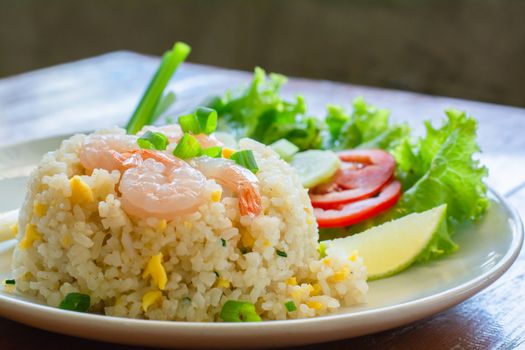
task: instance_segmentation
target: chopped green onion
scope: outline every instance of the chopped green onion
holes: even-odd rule
[[[164,134],[159,132],[148,131],[142,135],[137,141],[137,143],[141,148],[146,149],[165,150],[169,142],[168,138]]]
[[[259,169],[255,159],[252,151],[250,150],[244,150],[233,153],[230,158],[230,159],[234,160],[236,163],[248,169],[254,173],[256,173]]]
[[[297,310],[297,308],[294,302],[293,301],[289,301],[284,304],[288,312],[292,312]]]
[[[292,158],[293,155],[297,153],[299,149],[296,145],[285,139],[281,139],[271,144],[270,146],[283,160],[288,161]]]
[[[201,155],[202,151],[200,144],[196,138],[190,134],[186,133],[180,140],[173,152],[173,155],[181,159],[187,159],[197,157]]]
[[[257,313],[255,307],[252,303],[243,301],[232,300],[228,300],[223,306],[220,313],[220,317],[223,321],[228,322],[257,322],[261,321],[261,317]]]
[[[217,127],[217,112],[213,109],[206,107],[200,107],[196,110],[195,114],[200,126],[201,132],[208,135],[215,131]]]
[[[163,92],[171,77],[180,64],[184,61],[192,49],[186,44],[178,41],[171,50],[164,53],[160,64],[149,84],[126,127],[128,134],[136,134],[145,125],[151,124],[155,116],[155,113]]]
[[[204,155],[213,158],[220,158],[222,155],[222,147],[218,146],[214,146],[202,150],[202,155]]]
[[[217,271],[213,271],[217,278],[218,277],[220,276],[218,272]]]
[[[182,131],[186,133],[199,134],[201,133],[201,131],[199,123],[195,115],[191,114],[187,115],[181,116],[178,118],[178,122],[181,127]]]
[[[14,279],[6,279],[5,281],[4,279],[4,284],[7,285],[15,285],[15,283],[16,283]]]
[[[226,240],[222,238],[221,239],[221,243],[223,247],[226,247]]]
[[[182,299],[186,302],[191,302],[191,298],[186,296],[187,297],[185,297]]]
[[[276,254],[279,256],[283,257],[287,257],[287,253],[283,251],[279,250],[276,250]]]
[[[246,254],[250,252],[250,251],[249,249],[245,247],[241,247],[240,250],[240,251],[242,254]]]
[[[326,245],[322,242],[321,242],[318,247],[318,249],[317,249],[320,255],[320,258],[322,258],[326,257],[327,253],[326,255]]]
[[[84,294],[80,293],[68,293],[62,301],[59,306],[60,309],[70,310],[73,311],[84,312],[89,309],[91,300],[89,295]]]

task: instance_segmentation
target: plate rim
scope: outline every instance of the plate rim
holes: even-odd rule
[[[504,208],[508,215],[507,219],[512,233],[512,238],[508,249],[498,262],[484,273],[457,286],[434,294],[394,305],[379,307],[374,309],[343,312],[310,318],[287,320],[276,320],[252,323],[198,322],[147,320],[75,312],[60,309],[20,298],[13,297],[6,293],[0,293],[0,316],[35,327],[48,330],[52,332],[71,335],[98,340],[113,341],[106,337],[87,334],[81,335],[77,333],[52,327],[43,327],[37,324],[39,319],[59,319],[61,323],[81,324],[95,327],[104,324],[107,328],[127,326],[131,328],[140,327],[147,331],[157,334],[169,331],[188,332],[188,336],[192,337],[191,333],[198,332],[206,332],[206,336],[214,336],[218,337],[231,336],[242,330],[249,331],[257,330],[260,335],[269,335],[284,328],[289,332],[299,333],[314,325],[320,324],[324,326],[348,323],[356,319],[390,316],[395,313],[402,313],[406,310],[419,309],[427,310],[423,314],[415,312],[412,318],[405,315],[404,320],[398,320],[396,327],[442,311],[467,299],[496,281],[500,277],[509,269],[518,257],[524,241],[523,223],[516,209],[500,194],[491,187],[487,185],[488,192],[495,197],[497,203]],[[392,319],[388,326],[378,327],[369,332],[364,331],[353,335],[343,334],[339,336],[332,335],[320,341],[333,340],[373,333],[383,330],[394,328]],[[29,143],[64,137],[72,134],[65,134],[30,140],[0,147],[0,149],[15,147]],[[12,309],[21,313],[38,313],[38,317],[22,319],[13,315]],[[287,344],[297,345],[314,342],[301,340]],[[127,344],[146,344],[130,340]]]

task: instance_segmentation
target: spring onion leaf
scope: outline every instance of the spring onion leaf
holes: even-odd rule
[[[188,115],[181,116],[178,118],[178,122],[181,127],[182,131],[186,133],[199,134],[201,133],[201,131],[199,123],[195,115],[194,114],[190,114]]]
[[[168,138],[164,134],[159,132],[148,131],[138,139],[137,143],[141,148],[146,149],[165,150],[169,142]]]
[[[5,281],[4,279],[4,284],[7,285],[15,285],[15,283],[16,283],[14,279],[6,279]]]
[[[186,44],[178,41],[171,50],[164,53],[159,66],[142,97],[126,127],[128,134],[136,134],[145,125],[151,124],[155,117],[155,113],[163,92],[171,77],[179,66],[186,58],[192,49]]]
[[[293,301],[289,301],[284,304],[288,312],[292,312],[297,310],[297,308],[294,302]]]
[[[234,160],[236,163],[248,169],[254,173],[256,173],[259,169],[255,159],[252,151],[250,150],[244,150],[233,153],[230,158],[230,159]]]
[[[226,240],[222,238],[221,239],[221,243],[223,247],[226,247]]]
[[[229,300],[223,305],[220,313],[220,317],[223,321],[228,322],[257,322],[261,321],[261,317],[257,313],[254,304],[245,301]]]
[[[287,257],[287,253],[283,251],[279,250],[276,250],[276,254],[279,256],[283,257]]]
[[[215,131],[217,127],[217,112],[211,108],[205,107],[200,107],[196,109],[195,115],[198,121],[200,127],[200,131],[205,134],[208,135]]]
[[[197,139],[193,136],[187,133],[186,132],[180,140],[173,152],[173,155],[181,159],[187,159],[197,157],[202,154],[202,149],[200,144]]]
[[[202,150],[202,155],[204,155],[213,158],[220,158],[222,155],[222,147],[218,146],[214,146]]]
[[[85,294],[79,293],[68,293],[62,301],[59,306],[60,309],[75,311],[81,312],[85,312],[89,309],[91,301],[90,296]]]

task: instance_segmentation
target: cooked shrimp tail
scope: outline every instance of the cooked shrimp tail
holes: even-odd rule
[[[234,163],[233,161],[221,158],[198,157],[191,160],[190,164],[202,173],[208,178],[212,179],[238,196],[239,204],[239,210],[242,215],[248,215],[254,217],[260,214],[262,210],[261,201],[261,197],[258,185],[258,178],[249,170]]]
[[[261,197],[257,189],[252,184],[248,183],[242,183],[238,186],[239,190],[239,209],[242,216],[247,215],[254,217],[260,214],[262,208],[261,201]]]

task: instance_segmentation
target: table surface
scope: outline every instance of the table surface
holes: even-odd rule
[[[31,139],[115,125],[125,125],[136,103],[158,63],[158,59],[129,52],[115,52],[100,56],[2,79],[0,79],[0,145],[16,143]],[[464,110],[479,119],[479,141],[482,149],[481,160],[490,170],[488,183],[507,198],[518,210],[523,217],[525,213],[525,138],[521,135],[525,127],[525,109],[449,98],[330,82],[292,78],[282,91],[287,96],[304,95],[308,103],[309,111],[314,115],[323,115],[327,102],[348,106],[355,97],[362,96],[372,104],[391,109],[393,119],[405,122],[422,132],[422,119],[437,121],[443,118],[443,110],[449,106]],[[322,344],[298,347],[304,349],[413,349],[417,348],[436,349],[517,349],[525,344],[525,304],[520,300],[525,293],[525,253],[522,252],[509,271],[489,288],[457,306],[428,318],[402,327],[367,336]],[[212,95],[222,94],[228,88],[241,86],[250,80],[251,73],[185,63],[176,74],[169,88],[177,93],[177,102],[172,111],[175,115],[184,112]],[[132,347],[97,342],[55,334],[31,328],[0,317],[0,348],[6,350],[38,347],[42,348],[109,349],[137,349]]]

